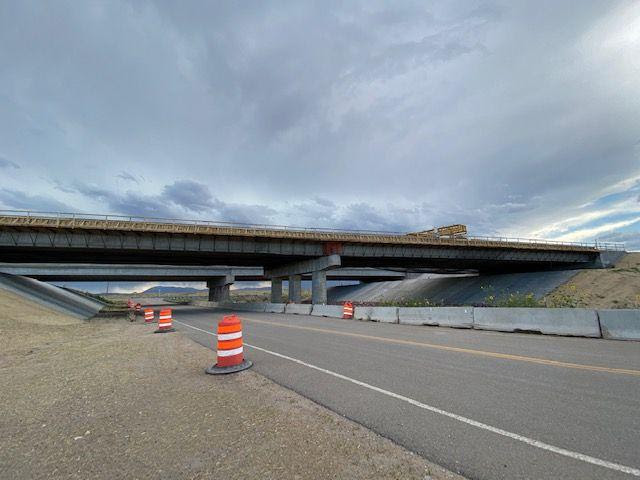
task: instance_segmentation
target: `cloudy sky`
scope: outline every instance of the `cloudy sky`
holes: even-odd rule
[[[49,1],[0,0],[0,208],[105,213],[265,223],[404,231],[465,222],[474,234],[537,237],[567,240],[623,240],[631,248],[640,248],[640,1],[390,1],[306,2]]]

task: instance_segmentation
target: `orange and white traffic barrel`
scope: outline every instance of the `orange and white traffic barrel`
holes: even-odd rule
[[[158,329],[153,333],[163,333],[174,332],[175,330],[172,325],[172,309],[163,309],[159,311],[158,322]]]
[[[206,369],[206,373],[213,374],[222,374],[238,372],[249,368],[253,365],[251,361],[244,359],[243,348],[242,327],[240,319],[235,315],[227,315],[218,323],[217,332],[217,363],[211,367]]]
[[[134,303],[132,299],[128,299],[127,304],[127,305],[129,309],[133,309],[134,307]]]
[[[345,301],[343,305],[343,319],[352,319],[354,310],[353,303],[349,301]]]
[[[136,314],[140,314],[142,309],[142,305],[140,303],[136,303],[135,306],[135,310]]]
[[[150,323],[154,322],[155,317],[153,309],[145,309],[144,312],[144,317],[145,323]]]

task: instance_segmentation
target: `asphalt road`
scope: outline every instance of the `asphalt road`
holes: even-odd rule
[[[429,460],[467,477],[480,479],[561,478],[592,479],[640,477],[640,343],[383,324],[303,316],[241,312],[246,357],[253,360],[255,371],[389,438]],[[191,307],[174,308],[175,327],[196,341],[215,350],[215,325],[225,311]]]

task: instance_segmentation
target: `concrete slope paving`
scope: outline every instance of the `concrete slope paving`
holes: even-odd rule
[[[471,478],[625,478],[640,473],[640,460],[637,447],[640,443],[640,344],[576,338],[551,338],[538,336],[371,323],[303,316],[251,313],[243,313],[245,342],[257,348],[246,348],[258,372],[362,424],[437,463]],[[177,327],[204,345],[212,347],[216,339],[208,334],[222,312],[207,309],[181,308],[175,311]]]
[[[533,293],[536,298],[540,299],[557,287],[565,283],[577,274],[578,270],[567,270],[563,271],[533,272],[476,276],[450,276],[426,274],[414,279],[396,281],[365,283],[357,285],[337,286],[328,289],[328,298],[331,304],[349,300],[358,301],[428,300],[436,304],[455,305],[465,305],[484,304],[489,295],[499,297],[518,292],[524,294]]]
[[[26,277],[0,273],[0,288],[14,293],[32,301],[61,313],[83,319],[87,319],[93,316],[97,313],[104,307],[104,303],[86,296],[83,296],[59,287],[50,284]]]

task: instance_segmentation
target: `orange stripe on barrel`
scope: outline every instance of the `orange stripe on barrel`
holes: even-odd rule
[[[225,333],[233,333],[238,332],[242,330],[241,324],[239,322],[238,324],[226,325],[218,325],[218,333],[224,334]]]
[[[218,344],[218,349],[221,350],[228,350],[241,347],[243,344],[242,338],[238,338],[240,339],[229,340],[219,341]]]

